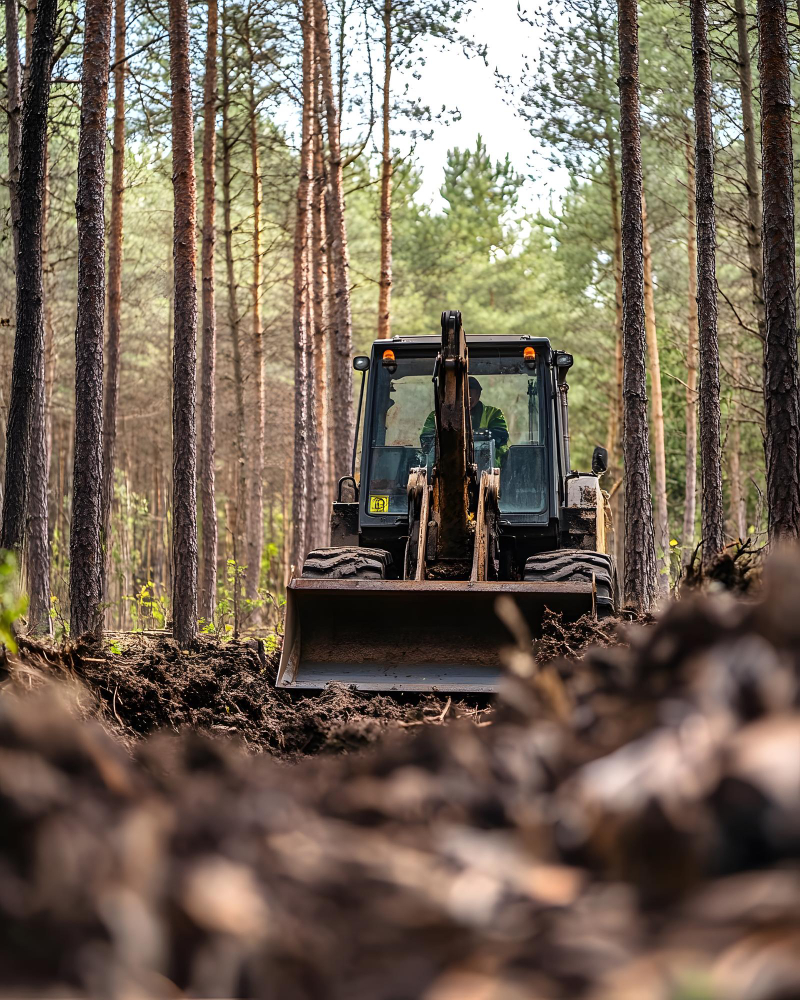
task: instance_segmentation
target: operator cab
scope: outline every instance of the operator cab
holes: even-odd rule
[[[475,460],[479,473],[485,469],[500,468],[500,515],[522,515],[547,518],[550,476],[547,441],[546,380],[550,375],[551,349],[548,341],[542,338],[468,337],[471,417]],[[434,442],[434,370],[441,343],[439,338],[417,337],[375,342],[371,359],[361,480],[362,517],[374,521],[408,515],[407,485],[411,468],[427,467],[429,473],[436,460]]]

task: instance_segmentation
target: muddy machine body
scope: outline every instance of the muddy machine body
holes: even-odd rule
[[[374,342],[370,358],[355,358],[354,366],[368,378],[359,475],[341,480],[331,519],[332,546],[308,553],[300,574],[288,586],[285,636],[277,682],[280,687],[315,689],[335,680],[366,690],[481,692],[494,690],[500,673],[499,651],[511,638],[493,609],[499,595],[513,597],[534,636],[539,631],[545,607],[572,620],[587,612],[610,614],[616,607],[616,572],[606,548],[607,504],[598,479],[607,464],[604,450],[596,448],[591,474],[570,470],[566,376],[573,357],[551,348],[548,339],[531,337],[466,337],[459,312],[443,312],[441,337],[398,338]]]

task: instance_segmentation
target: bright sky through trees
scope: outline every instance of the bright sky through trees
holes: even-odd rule
[[[495,158],[502,158],[507,151],[516,170],[532,177],[522,190],[520,201],[522,209],[545,209],[552,194],[559,195],[568,183],[568,172],[554,169],[538,150],[538,143],[532,139],[525,123],[507,101],[495,78],[495,68],[515,81],[520,78],[527,56],[531,61],[538,58],[539,44],[535,27],[519,21],[516,0],[478,0],[462,25],[465,36],[488,47],[486,66],[476,55],[467,60],[460,47],[450,46],[440,52],[440,43],[429,41],[424,46],[426,61],[418,81],[408,72],[398,74],[404,84],[408,82],[411,95],[423,97],[435,115],[439,110],[459,108],[461,119],[448,124],[434,122],[432,139],[416,142],[415,158],[423,173],[421,196],[438,208],[443,204],[439,194],[448,147],[473,148],[479,133]],[[403,135],[396,135],[394,140],[397,148],[406,149],[411,144]]]

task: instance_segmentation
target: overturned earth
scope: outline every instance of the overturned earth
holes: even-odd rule
[[[501,691],[491,707],[430,696],[406,700],[333,689],[316,698],[296,698],[269,685],[276,663],[257,645],[203,646],[187,655],[167,640],[145,641],[118,654],[79,643],[57,650],[29,642],[7,664],[0,702],[0,978],[4,993],[103,996],[247,996],[291,998],[615,998],[649,997],[778,1000],[800,995],[800,568],[795,555],[773,559],[756,594],[697,593],[669,606],[654,623],[552,623],[535,649],[511,649]]]

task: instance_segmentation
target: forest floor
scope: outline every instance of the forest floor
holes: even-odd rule
[[[274,688],[280,649],[268,653],[261,639],[219,642],[200,637],[193,650],[182,650],[172,638],[151,633],[115,633],[113,643],[67,642],[57,647],[22,636],[19,651],[7,667],[8,682],[31,689],[57,678],[79,691],[82,717],[95,718],[114,736],[130,748],[137,740],[163,730],[177,733],[187,730],[232,740],[248,752],[266,752],[289,763],[313,754],[350,752],[371,744],[388,731],[411,730],[419,726],[448,724],[463,718],[483,725],[495,714],[491,699],[486,696],[458,699],[436,694],[390,695],[363,693],[338,684],[308,696]],[[542,638],[537,642],[537,655],[543,663],[559,657],[576,658],[589,645],[609,645],[623,640],[624,620],[595,622],[589,616],[567,626],[556,615],[548,616]]]
[[[57,652],[29,642],[7,663],[0,703],[0,976],[4,990],[32,994],[265,997],[292,1000],[521,1000],[526,997],[608,1000],[782,1000],[800,993],[800,566],[795,555],[775,558],[758,581],[754,563],[736,577],[747,598],[723,591],[685,595],[648,624],[550,622],[534,660],[519,649],[493,705],[457,704],[439,696],[404,700],[334,689],[317,698],[296,698],[270,688],[276,662],[251,644],[203,645],[188,657],[168,640],[143,640],[115,655],[75,643]]]

